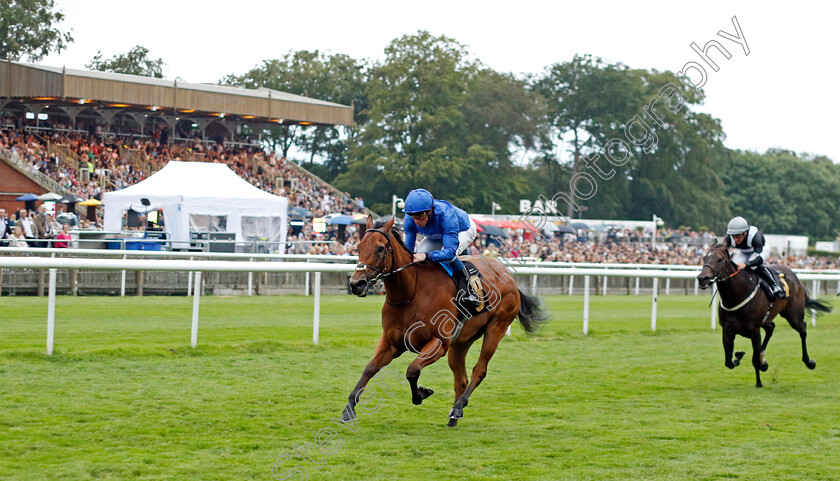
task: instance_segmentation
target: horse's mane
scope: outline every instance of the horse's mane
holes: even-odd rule
[[[726,250],[726,245],[723,243],[719,242],[709,247],[709,252],[719,250]]]
[[[407,252],[412,255],[415,253],[410,249],[408,248],[404,241],[400,232],[396,229],[392,229],[391,232],[392,236],[396,239],[397,243]],[[380,229],[384,227],[390,220],[392,216],[386,216],[374,221],[372,228],[375,229]]]

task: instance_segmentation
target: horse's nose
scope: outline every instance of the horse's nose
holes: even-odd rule
[[[350,284],[351,292],[355,295],[359,296],[363,296],[366,294],[368,283],[366,279],[362,278],[363,279],[350,280]]]
[[[698,280],[698,286],[702,289],[706,289],[708,286],[710,281],[710,277],[709,276],[705,276],[701,274],[702,275],[698,275],[696,279]]]

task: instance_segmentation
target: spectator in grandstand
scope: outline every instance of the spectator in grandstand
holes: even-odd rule
[[[24,236],[27,240],[31,240],[35,239],[35,234],[33,226],[33,220],[31,217],[29,212],[25,209],[21,209],[18,213],[18,222],[16,222],[16,226],[20,226],[22,230]]]
[[[727,234],[723,243],[726,248],[734,248],[736,252],[732,259],[737,265],[739,270],[749,268],[765,279],[771,288],[771,294],[777,298],[784,298],[784,291],[777,273],[764,263],[766,254],[764,252],[765,239],[761,231],[751,225],[742,217],[738,216],[730,220],[727,229]]]
[[[13,223],[9,217],[7,217],[6,210],[1,208],[0,209],[0,245],[4,245],[4,241],[12,234],[12,227]]]
[[[57,241],[55,244],[55,248],[69,248],[71,243],[71,237],[69,233],[70,227],[68,224],[64,224],[60,233],[56,237]]]
[[[9,247],[16,247],[25,248],[29,246],[24,235],[23,230],[20,226],[15,226],[13,234],[8,237]]]
[[[435,200],[430,192],[424,189],[414,189],[406,197],[403,210],[406,214],[404,222],[405,242],[408,248],[415,251],[414,262],[430,261],[450,264],[454,275],[463,275],[466,291],[464,300],[477,306],[479,301],[469,286],[469,272],[457,256],[470,245],[476,237],[476,224],[468,216],[466,212],[443,200]],[[419,232],[426,238],[415,248],[416,236]]]
[[[34,226],[35,236],[40,240],[32,245],[35,247],[49,247],[49,243],[44,240],[53,238],[53,233],[51,230],[51,222],[50,220],[51,216],[47,213],[46,206],[42,205],[38,209],[38,214],[35,215],[33,224]]]

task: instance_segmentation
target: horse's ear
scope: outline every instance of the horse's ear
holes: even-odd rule
[[[386,231],[392,231],[395,219],[393,216],[385,225],[384,227]]]
[[[366,229],[369,230],[372,228],[373,224],[373,220],[372,215],[369,214],[369,215],[366,220]]]

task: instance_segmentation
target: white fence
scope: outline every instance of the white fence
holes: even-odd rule
[[[22,257],[0,256],[0,268],[20,268],[49,269],[49,288],[47,342],[47,354],[52,354],[54,337],[54,319],[56,296],[56,278],[58,269],[78,269],[150,271],[188,271],[196,286],[200,286],[202,272],[301,272],[314,273],[313,343],[317,344],[319,339],[321,272],[353,272],[355,265],[318,262],[272,262],[267,260],[244,262],[237,262],[229,260],[196,260],[126,259],[127,254],[161,256],[161,252],[124,251],[107,254],[123,254],[123,259],[67,258],[26,256]],[[656,331],[659,279],[692,279],[699,275],[699,267],[681,266],[677,270],[635,265],[618,265],[613,268],[575,267],[570,266],[514,267],[516,275],[532,275],[532,289],[538,275],[582,276],[584,280],[583,333],[588,333],[589,324],[590,280],[592,276],[635,278],[653,278],[651,317],[651,330]],[[283,258],[325,260],[356,260],[350,256],[238,255],[213,253],[205,257]],[[798,274],[801,281],[812,280],[812,291],[817,291],[819,281],[840,281],[840,274],[803,272]],[[191,346],[196,347],[197,341],[201,289],[197,288],[192,290],[194,296],[192,317]],[[711,327],[715,330],[717,309],[714,304],[711,309]],[[171,257],[182,256],[197,257],[197,254],[181,254]],[[37,249],[33,251],[49,253],[47,249]],[[812,325],[816,323],[815,312],[812,316]],[[32,254],[32,249],[19,249]],[[65,254],[67,249],[55,249]],[[2,249],[8,253],[12,249]]]
[[[44,256],[67,256],[140,258],[215,259],[246,261],[295,261],[311,262],[323,261],[333,263],[357,263],[357,257],[348,255],[341,256],[331,255],[232,253],[154,251],[126,250],[38,248],[0,248],[0,254],[5,253]],[[568,275],[568,279],[558,287],[555,283],[542,283],[541,290],[565,289],[567,294],[571,295],[575,294],[575,274],[567,269],[583,268],[627,270],[688,271],[697,272],[700,266],[681,265],[548,262],[540,262],[531,257],[530,258],[504,259],[505,263],[514,274],[527,274],[522,267],[532,267],[565,269],[561,275]],[[633,293],[638,296],[643,291],[640,280],[646,276],[635,277],[635,288],[631,285],[634,276],[628,275],[601,276],[600,289],[601,295],[607,295],[608,287],[614,290],[618,286],[607,283],[608,277],[620,277],[628,279],[626,287],[628,294]],[[805,279],[802,274],[840,274],[840,269],[817,270],[813,269],[793,269],[799,277]],[[232,269],[226,272],[248,272],[246,295],[254,295],[254,274],[246,269]],[[304,273],[303,292],[307,296],[311,295],[311,270],[295,271]],[[660,275],[664,280],[664,295],[671,295],[671,279],[680,277]],[[121,274],[119,288],[120,295],[126,295],[126,273],[124,269]],[[529,293],[536,295],[538,282],[537,275],[532,275]],[[186,276],[186,291],[189,296],[192,291],[192,276]],[[827,292],[830,286],[816,283],[812,285],[812,292],[819,293],[816,289],[820,287]],[[644,292],[652,291],[652,281],[644,285]],[[690,292],[691,283],[687,281],[684,285],[686,295]],[[699,295],[699,289],[695,280],[693,288],[694,295]],[[840,294],[840,279],[836,283],[836,294]],[[38,287],[40,293],[43,286],[43,278],[40,278]],[[326,285],[335,290],[335,277],[333,283]],[[176,286],[167,278],[167,285]],[[692,275],[683,279],[691,279]],[[598,293],[597,287],[593,292]]]

